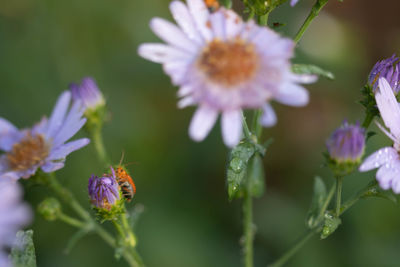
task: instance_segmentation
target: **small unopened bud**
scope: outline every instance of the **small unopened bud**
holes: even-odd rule
[[[399,82],[400,76],[399,64],[400,59],[393,53],[392,57],[377,62],[374,66],[369,76],[368,81],[372,87],[374,92],[378,86],[378,82],[379,78],[385,78],[391,86],[396,95],[400,90],[400,86]]]
[[[365,133],[364,129],[360,127],[358,123],[354,125],[349,124],[345,121],[342,126],[335,130],[329,139],[328,139],[326,144],[327,146],[330,158],[334,160],[339,163],[348,162],[359,162],[364,153],[365,145]]]
[[[47,198],[39,204],[38,208],[38,212],[47,220],[49,221],[53,221],[56,220],[61,212],[61,206],[58,200],[54,198]]]
[[[360,162],[365,150],[365,131],[358,123],[354,125],[344,122],[341,127],[335,130],[331,136],[326,143],[329,155],[329,164],[336,174],[340,176],[348,174],[354,170],[354,169]]]
[[[95,176],[93,174],[89,180],[88,189],[90,201],[97,213],[97,215],[101,221],[109,220],[113,220],[120,214],[124,212],[123,207],[123,201],[120,194],[119,187],[118,183],[117,183],[114,170],[112,168],[112,174],[106,174],[101,177]]]
[[[74,83],[70,84],[70,89],[72,94],[72,98],[75,100],[81,100],[86,109],[97,109],[97,108],[105,105],[105,100],[102,94],[93,78],[89,77],[85,77],[87,78],[82,79],[81,84],[76,84]]]

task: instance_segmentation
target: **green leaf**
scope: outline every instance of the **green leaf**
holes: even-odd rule
[[[363,198],[371,198],[369,197],[382,198],[391,201],[395,204],[399,203],[398,202],[396,195],[390,190],[385,190],[381,189],[379,185],[376,184],[372,186],[360,197]]]
[[[294,73],[301,74],[314,74],[331,80],[335,79],[335,77],[333,73],[329,71],[323,69],[319,67],[314,65],[302,64],[293,64],[292,66],[292,70]]]
[[[341,219],[335,216],[330,212],[326,212],[324,216],[324,224],[322,229],[320,238],[323,239],[327,238],[330,235],[335,232],[335,231],[341,223]]]
[[[36,267],[36,261],[35,250],[32,238],[33,234],[33,230],[29,230],[25,231],[18,231],[16,237],[17,235],[17,246],[14,246],[11,251],[11,255],[10,256],[14,267]]]
[[[231,9],[232,5],[232,0],[218,0],[219,3],[223,6],[228,9]]]
[[[314,186],[312,199],[310,208],[309,209],[306,219],[306,223],[308,227],[312,229],[313,228],[320,223],[320,222],[322,218],[319,218],[326,198],[327,198],[327,192],[326,187],[323,181],[320,177],[316,176],[314,180]]]
[[[250,194],[255,197],[261,197],[263,194],[265,190],[265,181],[264,168],[261,156],[257,153],[250,160],[248,164],[247,179],[250,179],[249,180],[250,185],[249,186]]]
[[[227,178],[228,194],[230,201],[234,198],[241,197],[243,193],[242,188],[244,180],[246,175],[248,162],[254,154],[256,150],[254,144],[250,143],[246,141],[243,141],[235,147],[231,151],[227,168]]]

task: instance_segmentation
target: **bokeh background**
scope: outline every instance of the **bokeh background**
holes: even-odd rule
[[[45,114],[49,114],[59,94],[73,81],[78,81],[85,76],[94,76],[106,97],[112,120],[104,127],[104,136],[110,157],[117,163],[124,149],[126,162],[137,162],[130,167],[139,190],[129,208],[142,204],[145,209],[135,227],[140,242],[138,248],[148,266],[217,266],[241,266],[240,237],[242,233],[240,200],[228,202],[225,184],[225,166],[228,151],[222,143],[219,127],[215,127],[209,137],[202,143],[195,143],[188,138],[187,130],[194,108],[178,110],[176,106],[176,90],[158,65],[139,58],[136,51],[140,43],[157,40],[148,27],[149,20],[155,15],[171,19],[168,9],[169,0],[74,0],[64,1],[42,0],[0,0],[0,116],[7,118],[20,127],[30,126]],[[312,102],[305,108],[292,108],[274,104],[280,121],[276,127],[264,131],[264,138],[271,137],[275,140],[265,158],[267,191],[264,197],[255,200],[254,209],[257,231],[255,241],[255,266],[264,266],[280,255],[305,231],[305,216],[309,206],[314,175],[321,175],[328,185],[333,183],[332,174],[322,165],[326,137],[346,118],[350,121],[363,120],[364,112],[360,104],[360,91],[373,64],[378,60],[397,52],[400,44],[400,21],[398,17],[400,2],[396,0],[377,1],[365,0],[340,2],[331,0],[320,16],[309,29],[297,49],[294,62],[315,64],[335,72],[335,81],[322,80],[309,87]],[[323,241],[315,237],[289,262],[287,266],[399,266],[400,228],[399,207],[385,200],[371,199],[360,202],[342,217],[343,223],[334,235]],[[68,240],[77,230],[60,222],[47,222],[37,214],[32,225],[39,267],[126,266],[124,260],[114,261],[114,252],[96,236],[90,235],[81,240],[68,255],[64,253]],[[80,201],[88,208],[87,179],[93,173],[101,174],[102,166],[96,161],[94,147],[90,146],[69,156],[65,168],[57,173],[62,183],[75,192]],[[270,16],[270,22],[280,22],[286,25],[277,30],[290,37],[294,35],[313,4],[313,0],[303,0],[293,9],[286,3]],[[347,177],[344,182],[344,199],[371,180],[375,175],[371,173]],[[52,193],[39,187],[25,187],[25,197],[34,207]],[[391,143],[381,133],[369,142],[367,154],[382,145]],[[238,0],[233,7],[239,11],[243,8]],[[65,208],[65,213],[74,214]]]

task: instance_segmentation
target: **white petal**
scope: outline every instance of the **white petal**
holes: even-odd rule
[[[224,10],[224,14],[226,19],[226,27],[225,25],[226,31],[226,36],[228,39],[233,38],[238,36],[244,27],[245,23],[244,25],[242,18],[239,16],[234,12],[230,10]]]
[[[211,26],[214,36],[214,38],[218,38],[222,40],[225,40],[226,38],[225,27],[225,18],[223,13],[221,12],[216,12],[210,15],[210,17]]]
[[[222,133],[224,142],[227,146],[232,148],[238,144],[241,138],[242,134],[242,119],[241,110],[234,110],[232,111],[227,111],[223,112],[222,117]]]
[[[396,150],[392,147],[386,147],[381,149],[380,149],[375,152],[366,158],[359,168],[360,173],[361,172],[365,172],[379,167],[393,160],[398,158],[398,155]]]
[[[196,103],[193,97],[189,96],[188,96],[184,98],[180,100],[179,99],[178,105],[177,103],[178,108],[182,109],[183,108],[196,104]]]
[[[317,75],[307,74],[291,74],[291,79],[293,82],[305,84],[310,84],[316,82],[318,80],[318,76]]]
[[[212,128],[216,121],[218,116],[218,112],[215,110],[205,106],[201,106],[196,110],[195,114],[194,114],[189,127],[189,134],[192,139],[196,141],[202,141],[208,134]]]
[[[397,180],[396,182],[394,181],[399,179],[400,171],[400,161],[398,160],[393,160],[389,162],[382,165],[379,169],[376,175],[377,181],[378,179],[379,184],[383,189],[388,190],[390,187],[397,186]]]
[[[212,33],[210,27],[209,14],[210,16],[208,9],[203,0],[187,0],[187,2],[190,12],[194,19],[197,28],[200,32],[205,40],[209,41],[213,38]]]
[[[62,126],[70,101],[71,97],[71,93],[68,91],[66,91],[62,93],[62,94],[58,99],[55,107],[51,115],[48,123],[48,127],[46,135],[48,137],[53,137],[53,136],[58,129]]]
[[[282,86],[278,93],[274,98],[277,101],[283,104],[300,107],[303,106],[307,105],[309,101],[309,95],[308,91],[304,88],[296,84],[292,83],[286,83],[286,84]]]
[[[47,173],[53,172],[60,169],[64,167],[64,162],[54,162],[48,161],[50,162],[47,162],[42,166],[41,167],[42,170]]]
[[[183,83],[187,77],[188,66],[189,62],[187,61],[172,61],[174,62],[169,62],[164,64],[163,67],[164,72],[168,74],[171,78],[173,84],[175,85],[179,85]]]
[[[379,110],[382,118],[386,126],[390,129],[391,133],[395,136],[397,140],[400,140],[400,108],[395,96],[394,95],[391,87],[385,78],[379,78],[379,90],[376,92],[375,97],[377,104]]]
[[[181,28],[188,38],[194,41],[200,45],[203,41],[200,34],[195,25],[192,16],[189,11],[187,7],[183,2],[179,1],[173,1],[170,5],[170,9],[174,19]]]
[[[168,45],[156,43],[147,43],[139,46],[138,50],[138,54],[142,57],[148,60],[158,63],[163,63],[180,60],[189,58],[190,54],[184,51]]]
[[[150,26],[153,31],[159,38],[175,47],[185,50],[189,52],[195,53],[197,48],[196,44],[188,39],[186,35],[182,31],[182,30],[172,23],[166,20],[159,18],[153,18],[150,23]]]
[[[74,151],[75,151],[89,144],[90,140],[87,138],[83,138],[73,141],[72,141],[58,147],[52,151],[51,152],[48,158],[48,160],[56,160],[65,158],[68,155]]]
[[[266,127],[270,127],[275,125],[277,121],[276,113],[274,111],[272,107],[269,103],[266,103],[263,107],[263,114],[261,118],[261,124]]]
[[[178,91],[177,95],[180,97],[182,97],[186,96],[192,92],[193,92],[193,87],[188,85],[183,85],[183,87],[182,85]]]

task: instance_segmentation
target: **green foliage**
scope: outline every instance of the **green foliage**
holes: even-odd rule
[[[242,197],[243,193],[243,186],[247,170],[248,163],[250,159],[256,151],[254,144],[246,141],[241,141],[236,147],[232,149],[230,154],[229,161],[227,169],[227,174],[228,194],[230,201],[234,198]]]
[[[320,238],[323,239],[327,238],[330,235],[335,232],[335,231],[341,223],[341,219],[335,216],[330,212],[326,212],[324,216],[324,224],[321,233]]]
[[[51,221],[55,221],[58,217],[61,212],[61,206],[58,200],[54,198],[47,198],[38,205],[38,211],[46,220]]]
[[[245,11],[246,12],[254,14],[258,16],[262,16],[268,14],[277,7],[289,0],[243,0],[243,2],[246,8]]]
[[[32,230],[29,230],[25,231],[21,231],[17,232],[17,245],[12,248],[10,256],[14,267],[36,267],[36,261],[35,250],[32,238],[33,236],[33,232]]]
[[[249,179],[249,191],[252,197],[260,197],[264,194],[265,188],[265,177],[263,164],[261,156],[257,153],[250,159],[250,160],[248,164],[247,179]]]
[[[219,3],[223,6],[228,9],[231,9],[232,7],[232,0],[218,0]]]
[[[293,64],[292,67],[292,71],[297,74],[314,74],[328,79],[331,80],[335,79],[335,77],[333,73],[329,71],[323,69],[315,65],[305,64]]]
[[[359,103],[363,106],[365,107],[366,118],[362,126],[365,128],[369,128],[368,127],[372,121],[375,116],[379,116],[379,111],[377,107],[374,93],[372,87],[368,84],[367,84],[362,88],[361,92],[363,96],[363,98]]]
[[[362,194],[360,198],[364,198],[362,199],[374,197],[375,198],[382,198],[390,201],[394,203],[395,204],[399,203],[398,202],[396,195],[390,190],[385,190],[381,189],[379,185],[374,181],[371,184],[366,191]]]
[[[317,176],[314,180],[314,186],[312,199],[310,208],[309,209],[306,220],[306,223],[309,228],[312,229],[315,227],[320,223],[322,219],[320,215],[321,215],[321,211],[324,207],[324,204],[328,195],[327,194],[326,186],[321,178]]]

